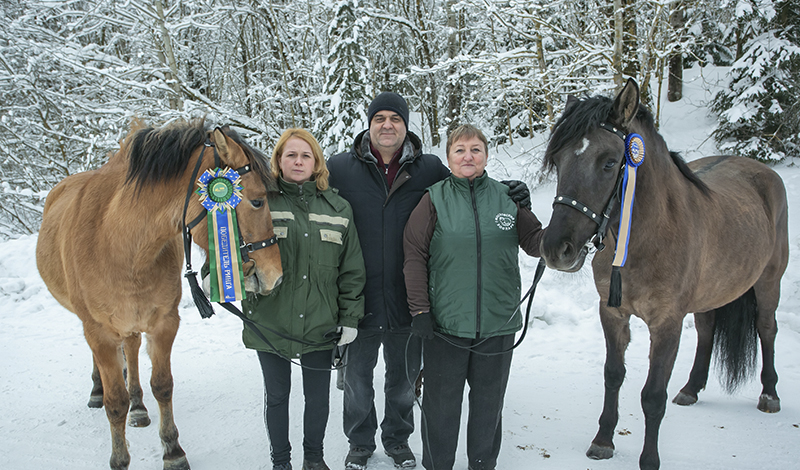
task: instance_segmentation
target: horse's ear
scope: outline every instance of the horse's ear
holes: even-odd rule
[[[635,116],[639,109],[640,97],[639,87],[633,79],[629,78],[626,84],[615,99],[612,108],[612,120],[617,124],[624,128],[628,126]]]
[[[227,144],[226,138],[224,134],[220,128],[216,128],[213,132],[214,142],[220,154],[223,158],[227,158],[229,154],[229,150]]]
[[[567,95],[567,99],[564,111],[565,112],[580,101],[578,98],[571,94]]]

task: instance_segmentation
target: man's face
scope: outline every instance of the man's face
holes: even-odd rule
[[[382,157],[387,158],[391,158],[400,147],[405,139],[407,131],[404,121],[400,115],[392,111],[383,110],[376,113],[371,120],[369,128],[370,141],[375,148],[380,152]]]

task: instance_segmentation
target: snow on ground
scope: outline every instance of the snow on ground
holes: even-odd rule
[[[504,413],[504,440],[497,468],[505,470],[550,469],[636,469],[645,429],[638,396],[647,374],[649,341],[646,326],[636,318],[632,320],[632,340],[627,352],[627,377],[620,394],[620,414],[613,460],[591,461],[583,455],[596,431],[603,398],[604,341],[597,313],[597,297],[588,268],[574,275],[546,271],[534,301],[534,319],[524,343],[515,353]],[[77,317],[60,307],[44,286],[35,268],[35,235],[0,243],[0,422],[0,467],[6,469],[106,469],[110,452],[109,428],[104,410],[86,408],[91,384],[91,355]],[[791,259],[782,286],[776,356],[782,412],[770,416],[755,409],[761,386],[756,379],[731,396],[723,393],[715,375],[695,406],[682,407],[669,403],[659,439],[662,469],[796,469],[800,458],[800,265],[800,171],[796,158],[775,168],[784,178],[790,198]],[[183,321],[173,350],[174,406],[181,443],[194,470],[243,469],[270,469],[269,446],[262,420],[262,382],[257,357],[240,344],[241,321],[220,309],[210,320],[201,320],[186,288],[181,310]],[[715,123],[704,110],[722,71],[693,69],[687,72],[684,101],[663,104],[661,130],[671,149],[681,151],[688,160],[715,152],[708,134]],[[131,469],[161,469],[161,449],[157,429],[158,408],[148,388],[150,361],[142,347],[141,368],[147,406],[155,423],[146,428],[128,428],[127,435],[132,458]],[[515,148],[494,149],[488,170],[493,176],[532,179],[535,174],[524,162],[544,151],[541,139],[515,143]],[[342,468],[348,445],[341,428],[342,396],[332,383],[330,416],[326,441],[326,460],[332,469]],[[685,321],[679,354],[668,391],[671,400],[688,378],[696,341],[691,315]],[[302,396],[299,385],[299,369],[294,369],[291,407],[294,468],[302,465]],[[551,182],[533,190],[533,209],[546,223],[555,189]],[[379,448],[369,463],[370,470],[391,470],[394,466]],[[466,469],[464,414],[456,468]],[[537,260],[522,257],[523,282],[529,285]],[[409,444],[421,458],[421,435],[415,431]],[[382,389],[382,371],[380,363],[376,375],[376,389]]]

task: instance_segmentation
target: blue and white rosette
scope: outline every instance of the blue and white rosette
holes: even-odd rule
[[[620,220],[615,255],[612,264],[612,271],[610,279],[610,284],[608,306],[618,308],[621,304],[621,279],[620,268],[625,265],[627,257],[636,184],[637,169],[643,162],[645,155],[645,145],[641,136],[635,133],[630,133],[625,139],[625,164],[623,180],[623,193],[620,210]]]
[[[210,282],[211,290],[210,301],[215,302],[230,302],[245,299],[244,282],[241,255],[239,248],[239,236],[235,208],[242,199],[241,177],[235,170],[228,168],[222,169],[207,170],[199,177],[197,193],[200,197],[201,204],[208,212]]]

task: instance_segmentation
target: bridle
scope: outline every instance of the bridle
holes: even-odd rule
[[[597,230],[593,233],[585,244],[588,247],[594,247],[598,251],[602,251],[605,247],[603,240],[605,238],[611,213],[614,208],[617,201],[620,197],[622,184],[625,172],[625,162],[623,160],[619,170],[614,190],[608,200],[603,211],[599,213],[593,210],[583,203],[567,195],[557,195],[554,200],[553,205],[562,204],[575,209],[591,219],[597,226]],[[626,138],[626,134],[614,126],[604,122],[599,125],[603,129],[613,133],[621,138],[625,142]]]
[[[216,146],[207,136],[193,171],[186,194],[182,220],[182,229],[186,267],[185,277],[190,280],[192,290],[197,285],[196,274],[192,269],[191,260],[191,245],[192,239],[191,230],[207,217],[208,212],[204,207],[198,216],[187,224],[186,218],[189,205],[206,149],[211,147],[213,151],[215,169],[220,167],[221,161]],[[239,247],[243,264],[251,260],[249,254],[260,249],[266,248],[277,243],[277,239],[275,235],[262,241],[246,243],[241,236],[241,230],[237,230],[239,234]],[[213,315],[213,310],[207,300],[202,306],[195,295],[195,301],[202,317],[207,318]],[[241,176],[251,171],[253,167],[249,164],[234,170]]]

